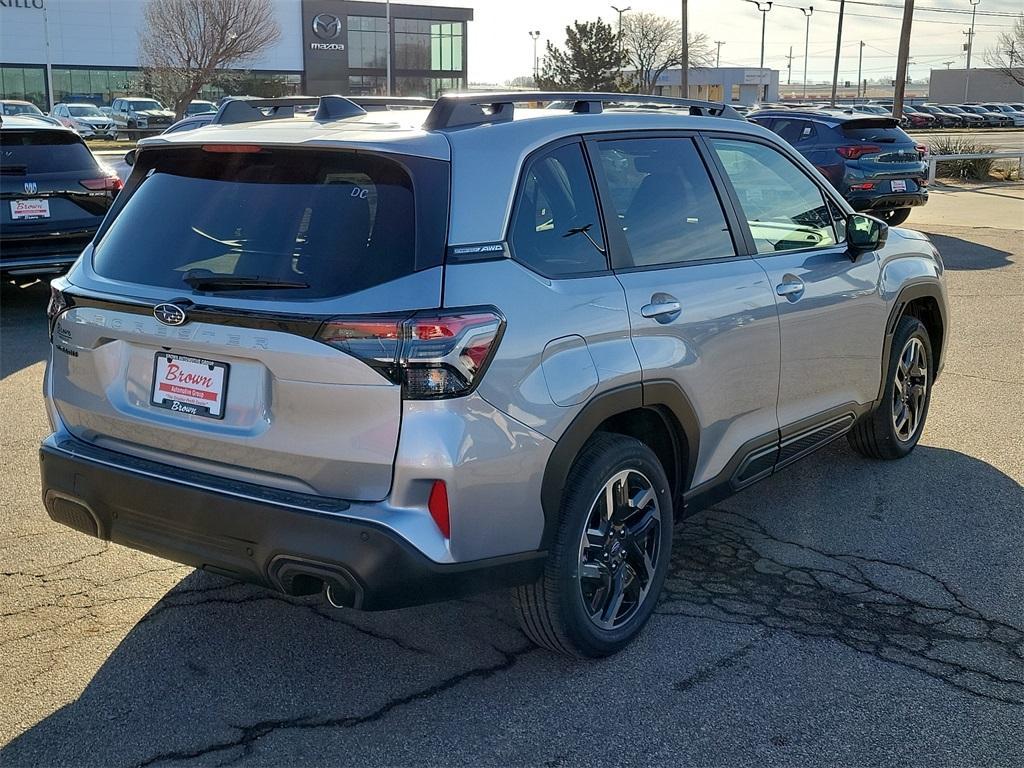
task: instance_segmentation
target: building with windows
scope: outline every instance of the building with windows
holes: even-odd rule
[[[464,89],[467,82],[467,22],[473,19],[472,9],[390,3],[391,64],[388,68],[388,24],[386,3],[351,0],[271,0],[281,33],[277,43],[236,71],[222,72],[199,96],[214,100],[226,94],[268,96],[335,93],[364,95],[386,93],[389,73],[393,95],[436,96],[439,92]],[[31,100],[46,112],[52,104],[64,101],[85,101],[103,105],[122,95],[151,95],[139,58],[139,38],[145,33],[144,0],[10,0],[0,3],[0,98]]]
[[[738,67],[690,69],[688,73],[689,98],[734,104],[749,105],[759,102],[775,102],[779,100],[780,74],[778,70]],[[656,80],[654,92],[661,95],[677,97],[681,96],[681,69],[671,68],[661,74]]]

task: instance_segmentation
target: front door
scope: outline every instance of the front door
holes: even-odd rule
[[[879,261],[877,253],[860,254],[853,261],[845,244],[845,220],[841,209],[825,195],[816,182],[794,160],[768,143],[740,138],[710,138],[709,142],[732,186],[757,253],[757,261],[768,274],[778,308],[781,331],[781,372],[778,410],[784,439],[794,424],[811,429],[873,401],[878,395],[884,328],[877,318],[885,316],[885,306],[879,294]]]
[[[763,269],[752,259],[742,255],[712,180],[692,136],[668,135],[659,137],[595,138],[586,144],[598,179],[616,274],[625,290],[633,340],[640,362],[645,385],[667,380],[678,385],[696,412],[700,438],[691,488],[736,470],[736,462],[756,449],[771,450],[777,438],[776,404],[779,372],[779,329],[773,293]]]

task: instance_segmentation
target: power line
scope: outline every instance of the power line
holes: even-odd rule
[[[914,10],[940,13],[966,15],[971,15],[972,11],[967,9],[944,8],[930,7],[922,7],[918,6]],[[846,0],[849,4],[872,7],[887,8],[902,10],[903,6],[891,3],[871,2],[867,0]],[[982,11],[978,10],[976,15],[982,15],[1000,18],[1016,18],[1019,14],[1010,12],[994,11]],[[841,0],[825,0],[829,2],[838,2]]]

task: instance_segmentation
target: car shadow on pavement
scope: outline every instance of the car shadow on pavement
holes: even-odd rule
[[[45,282],[37,282],[22,288],[5,282],[0,289],[0,379],[46,359],[49,349],[46,314],[50,286]]]
[[[376,614],[330,609],[320,599],[292,598],[197,571],[177,583],[131,628],[77,698],[0,749],[0,765],[133,765],[287,763],[352,764],[391,763],[503,762],[459,725],[469,719],[499,745],[518,705],[534,713],[529,738],[535,762],[556,751],[564,733],[593,733],[592,745],[603,743],[602,730],[647,704],[645,691],[669,687],[679,729],[701,729],[701,709],[686,702],[696,689],[720,702],[758,695],[744,688],[742,668],[756,662],[760,642],[833,643],[878,661],[880,678],[911,676],[927,692],[939,681],[938,697],[961,696],[996,706],[1024,704],[1024,636],[1018,608],[1001,606],[998,595],[1021,594],[1014,542],[1024,497],[1020,484],[988,464],[958,452],[922,446],[904,462],[871,462],[835,446],[804,462],[802,472],[788,471],[678,525],[666,593],[649,628],[629,651],[600,663],[573,662],[534,648],[522,635],[503,595],[491,594],[443,604]],[[740,648],[720,648],[717,659],[695,651],[715,632],[735,632],[748,639]],[[117,611],[86,584],[74,605],[85,614]],[[581,701],[603,701],[608,686],[620,691],[597,722]],[[437,728],[446,729],[446,752],[421,746]],[[801,669],[796,677],[822,675],[822,670]],[[579,752],[580,763],[602,757]],[[608,739],[630,737],[627,727]],[[803,651],[791,663],[808,664]]]
[[[931,233],[924,230],[941,253],[943,262],[947,269],[956,270],[974,270],[993,269],[1007,266],[1013,262],[1011,253],[957,237],[948,235]]]

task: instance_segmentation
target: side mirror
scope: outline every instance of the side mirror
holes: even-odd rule
[[[124,158],[124,162],[129,166],[134,166],[136,158],[137,149],[131,149],[125,154]]]
[[[848,216],[846,222],[846,238],[851,257],[854,261],[860,253],[878,250],[884,246],[887,240],[889,227],[885,222],[870,216],[855,213]]]

